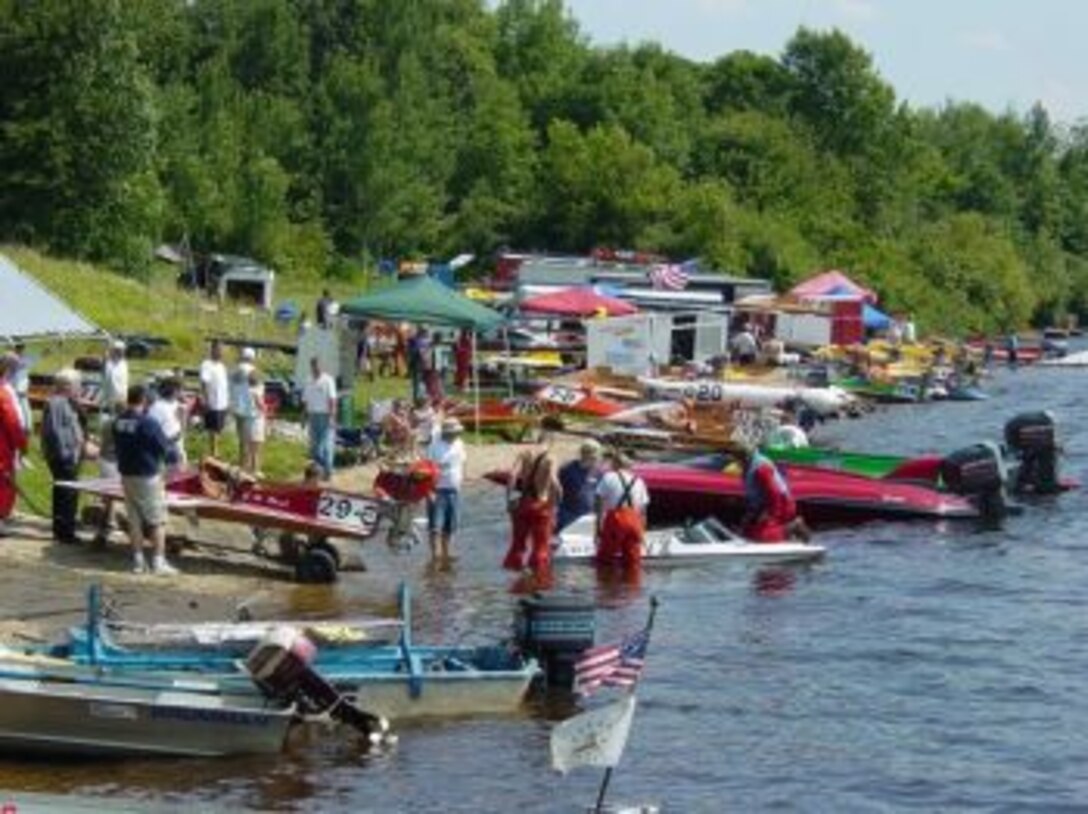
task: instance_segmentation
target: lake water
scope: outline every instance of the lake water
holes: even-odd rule
[[[881,524],[822,534],[829,555],[819,566],[775,569],[728,565],[647,572],[638,586],[601,586],[589,569],[559,571],[558,588],[597,594],[600,641],[635,631],[644,623],[651,593],[661,602],[628,749],[612,783],[612,800],[656,803],[666,812],[1088,811],[1088,702],[1083,688],[1088,671],[1088,520],[1084,490],[1035,503],[1000,532],[977,533],[968,526]],[[154,803],[181,809],[388,812],[579,812],[593,800],[601,772],[584,768],[562,778],[549,768],[548,737],[556,709],[535,705],[516,716],[401,727],[398,748],[376,757],[362,756],[334,736],[298,743],[279,758],[104,764],[0,764],[0,787],[16,802],[20,791],[110,798],[101,808]],[[498,569],[507,533],[497,493],[482,489],[470,497],[455,573],[429,574],[423,551],[397,557],[374,545],[367,574],[350,575],[334,589],[298,589],[279,611],[392,612],[397,580],[407,578],[416,592],[416,640],[484,642],[508,636],[518,583]],[[899,407],[821,428],[819,438],[851,449],[908,453],[945,451],[999,435],[1005,420],[1018,411],[1047,408],[1057,413],[1065,446],[1064,473],[1084,480],[1088,471],[1088,371],[999,371],[988,402]]]

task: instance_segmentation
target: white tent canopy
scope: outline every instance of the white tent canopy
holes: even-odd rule
[[[11,344],[20,341],[51,339],[105,337],[105,332],[71,308],[32,277],[22,272],[6,255],[0,254],[0,343]]]

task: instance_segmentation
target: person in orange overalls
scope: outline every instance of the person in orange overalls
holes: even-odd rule
[[[10,353],[0,357],[0,536],[2,536],[16,501],[15,481],[18,455],[27,451],[28,440],[23,424],[22,414],[11,379],[15,375],[19,362],[18,358]]]
[[[752,542],[768,543],[786,542],[799,523],[796,506],[785,479],[773,462],[758,452],[755,447],[747,444],[738,444],[734,450],[741,465],[745,488],[746,510],[741,525],[741,534]]]
[[[510,546],[502,565],[506,570],[520,571],[527,566],[537,573],[545,572],[550,567],[550,547],[555,525],[556,512],[562,493],[557,474],[557,464],[546,443],[534,450],[527,450],[519,455],[510,474],[508,485],[508,505],[511,518],[512,532]],[[525,555],[529,548],[527,564]]]
[[[598,565],[618,565],[635,570],[641,565],[645,526],[645,517],[649,496],[644,481],[629,470],[630,463],[626,455],[614,450],[609,456],[613,468],[601,478],[596,490],[597,531],[598,541],[596,559]]]

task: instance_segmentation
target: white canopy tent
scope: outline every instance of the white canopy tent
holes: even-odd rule
[[[72,338],[85,339],[107,339],[108,335],[91,321],[70,307],[35,279],[22,271],[6,255],[0,254],[0,343],[11,345],[20,342],[64,340]]]

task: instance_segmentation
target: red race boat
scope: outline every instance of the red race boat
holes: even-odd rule
[[[956,519],[979,518],[977,506],[967,499],[918,484],[872,478],[822,468],[780,464],[803,519],[812,525],[857,523],[875,520]],[[634,471],[645,481],[650,493],[649,522],[653,525],[672,525],[713,515],[726,523],[738,523],[745,510],[744,482],[737,471],[724,471],[729,460],[723,455],[711,455],[683,465],[650,463],[636,465]]]

